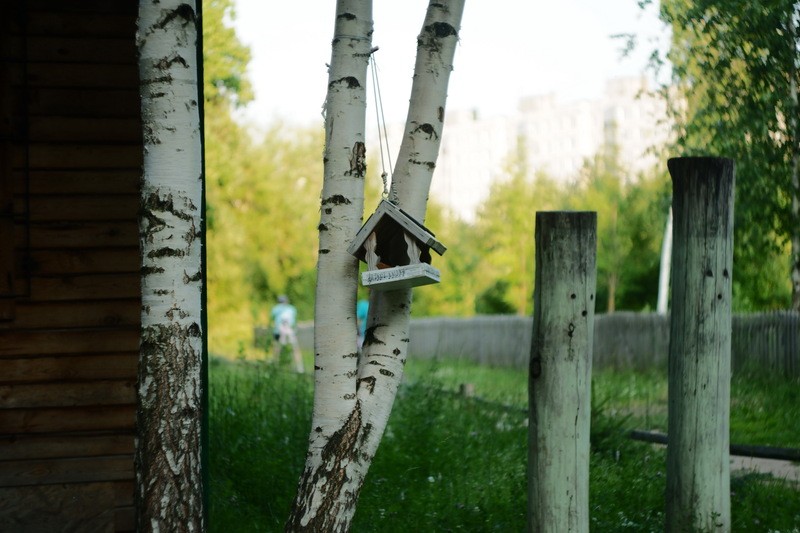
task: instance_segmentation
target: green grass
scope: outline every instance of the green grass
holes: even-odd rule
[[[387,429],[363,489],[352,532],[459,531],[524,531],[527,494],[525,476],[527,430],[525,410],[527,403],[527,377],[524,371],[484,367],[464,362],[410,362]],[[281,531],[303,466],[313,393],[311,376],[298,376],[269,364],[215,360],[211,370],[211,532]],[[628,429],[666,429],[666,373],[602,372],[593,377],[592,451],[590,477],[590,508],[592,531],[664,531],[665,448],[632,441],[625,436]],[[732,435],[733,442],[800,447],[800,406],[797,383],[785,383],[750,377],[733,380]],[[788,483],[753,474],[732,479],[733,531],[791,531],[800,529],[800,492]],[[456,393],[461,383],[473,383],[478,398],[466,398]]]

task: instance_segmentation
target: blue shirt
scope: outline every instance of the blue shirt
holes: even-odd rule
[[[357,303],[357,317],[359,329],[358,334],[363,337],[365,334],[369,306],[369,300],[359,300]]]
[[[279,327],[281,323],[286,322],[290,327],[294,328],[296,324],[297,312],[295,307],[288,303],[279,303],[273,307],[271,311],[271,319],[273,323],[273,330],[275,333],[279,333]]]

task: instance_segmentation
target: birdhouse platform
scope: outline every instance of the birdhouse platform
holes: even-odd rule
[[[378,207],[359,231],[348,250],[351,254],[367,264],[368,270],[362,273],[362,284],[377,290],[393,290],[437,283],[441,280],[439,271],[431,265],[431,249],[441,256],[447,248],[434,237],[433,233],[397,206],[386,200],[382,200]]]

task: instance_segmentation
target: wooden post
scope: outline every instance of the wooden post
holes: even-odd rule
[[[701,531],[731,531],[730,501],[729,428],[731,356],[731,323],[733,232],[734,163],[731,159],[702,157],[669,159],[668,166],[673,182],[674,239],[671,286],[672,304],[669,359],[668,428],[666,511],[666,532]]]
[[[596,274],[596,234],[597,216],[595,212],[536,212],[535,246],[536,262],[533,329],[529,376],[528,527],[531,532],[589,532],[589,511],[590,397]]]

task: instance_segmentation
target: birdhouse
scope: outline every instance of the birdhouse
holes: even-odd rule
[[[368,270],[362,273],[362,285],[383,291],[407,288],[440,282],[440,271],[431,265],[431,249],[441,255],[446,251],[446,247],[438,241],[430,231],[397,206],[384,199],[358,232],[348,251],[360,260],[367,264]]]

